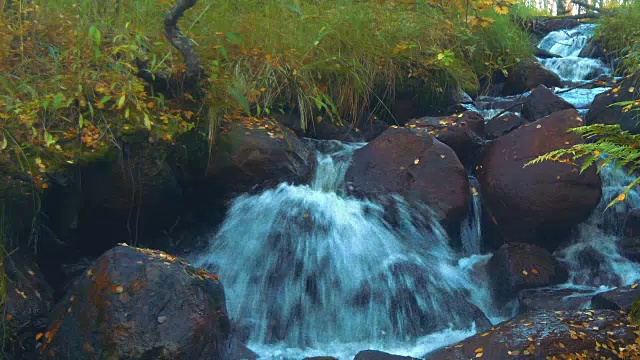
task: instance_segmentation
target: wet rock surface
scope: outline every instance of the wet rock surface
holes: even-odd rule
[[[621,310],[629,312],[635,300],[640,300],[640,288],[638,282],[630,285],[618,288],[610,291],[599,293],[592,298],[592,304],[593,308],[600,309]]]
[[[488,226],[492,226],[493,239],[489,238],[489,245],[507,242],[528,242],[553,250],[560,244],[560,240],[571,228],[587,218],[599,202],[601,194],[601,180],[592,166],[581,174],[577,165],[548,161],[524,167],[526,163],[550,151],[584,142],[581,137],[566,131],[570,128],[582,125],[582,121],[575,110],[571,109],[555,113],[536,122],[530,123],[495,140],[485,148],[477,169],[478,179],[481,185],[483,200],[488,211]]]
[[[470,196],[469,183],[464,168],[453,150],[426,132],[407,128],[390,128],[376,139],[354,153],[351,165],[348,170],[345,179],[352,192],[358,195],[368,197],[386,196],[394,193],[402,196],[409,202],[423,202],[430,206],[445,225],[458,224],[466,215]],[[439,184],[447,184],[446,188]]]
[[[499,303],[506,303],[509,299],[514,298],[520,290],[563,283],[568,279],[568,272],[548,251],[538,246],[521,243],[510,243],[502,246],[492,257],[487,264],[493,295]]]
[[[485,124],[483,116],[473,111],[467,111],[462,113],[449,116],[437,117],[425,117],[409,121],[405,126],[414,129],[423,130],[431,134],[437,139],[453,149],[463,164],[470,165],[477,156],[480,149],[484,142],[484,130]]]
[[[562,288],[540,288],[538,289],[528,289],[520,291],[517,296],[519,308],[519,313],[525,313],[530,311],[549,310],[575,310],[588,308],[593,294],[593,290],[582,290]]]
[[[619,124],[621,128],[634,134],[640,133],[640,129],[637,125],[640,120],[636,111],[624,111],[622,106],[611,106],[615,103],[640,99],[640,87],[637,86],[637,79],[629,78],[610,89],[596,96],[585,118],[586,125],[597,124],[603,124],[612,125]]]
[[[227,316],[223,288],[216,276],[190,265],[184,261],[162,252],[123,246],[118,246],[99,257],[56,307],[52,315],[46,332],[38,337],[40,349],[45,358],[66,359],[123,358],[132,359],[225,359],[228,354],[230,325]]]
[[[4,285],[2,297],[3,302],[0,307],[3,311],[4,320],[0,329],[0,335],[4,342],[4,349],[0,349],[0,356],[3,350],[8,354],[12,354],[20,359],[27,352],[32,351],[34,346],[33,340],[37,332],[41,331],[46,327],[48,315],[54,304],[53,292],[50,286],[46,283],[42,274],[36,265],[16,253],[2,258],[0,264],[4,272]]]
[[[574,106],[555,94],[555,93],[545,86],[542,85],[535,88],[525,100],[523,105],[522,116],[529,121],[536,121],[554,113],[567,109],[575,109]]]
[[[635,346],[638,336],[635,332],[639,329],[638,325],[631,324],[626,314],[610,310],[546,311],[528,313],[498,325],[490,331],[480,333],[461,342],[426,355],[424,360],[453,360],[479,358],[495,360],[510,359],[520,360],[553,358],[562,359],[592,359],[609,358],[632,359],[639,355]]]
[[[391,354],[380,351],[370,350],[360,351],[355,357],[354,360],[416,360],[416,359],[408,356],[404,356],[396,355]]]
[[[528,123],[526,120],[514,113],[509,112],[498,117],[490,119],[487,123],[485,127],[485,131],[487,138],[492,140],[507,134],[512,131]]]
[[[524,59],[512,69],[507,78],[503,90],[503,95],[507,96],[511,95],[520,94],[533,89],[541,85],[549,87],[561,86],[561,79],[557,74],[547,69],[535,60]]]

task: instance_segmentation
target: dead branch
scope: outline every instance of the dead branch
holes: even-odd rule
[[[165,16],[164,21],[164,34],[171,44],[180,52],[184,59],[186,68],[185,75],[185,81],[192,81],[200,79],[201,69],[198,57],[191,43],[190,39],[183,35],[179,28],[177,26],[178,21],[183,16],[185,12],[196,4],[198,0],[177,0],[176,4],[171,9]]]

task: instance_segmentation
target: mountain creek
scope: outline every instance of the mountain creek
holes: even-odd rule
[[[37,254],[36,262],[16,254],[5,258],[7,320],[19,335],[14,344],[24,359],[355,359],[359,360],[424,359],[637,359],[640,329],[627,315],[640,291],[640,192],[633,189],[622,203],[606,207],[635,177],[611,166],[581,170],[577,164],[549,162],[523,166],[540,155],[585,141],[568,129],[586,124],[615,123],[622,113],[609,105],[623,98],[611,90],[616,80],[626,94],[625,80],[613,76],[614,61],[597,52],[592,37],[597,25],[583,24],[550,32],[540,42],[538,60],[522,60],[507,77],[474,99],[461,92],[453,94],[449,114],[399,118],[396,125],[372,123],[368,129],[319,128],[314,140],[280,124],[261,120],[222,124],[218,165],[209,170],[207,179],[194,181],[161,161],[99,162],[83,169],[83,195],[54,185],[43,206],[48,209],[47,236],[60,240]],[[153,237],[156,250],[143,248]]]

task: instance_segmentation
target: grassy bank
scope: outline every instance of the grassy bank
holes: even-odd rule
[[[184,67],[182,59],[162,35],[162,17],[173,1],[139,0],[120,0],[113,2],[94,0],[20,0],[0,2],[0,137],[0,165],[4,169],[0,187],[35,193],[49,187],[48,174],[119,151],[132,137],[154,147],[170,146],[182,133],[196,131],[210,137],[222,117],[239,113],[260,118],[284,111],[299,111],[303,127],[321,116],[332,121],[356,122],[367,112],[389,113],[396,92],[411,84],[436,103],[448,88],[461,88],[471,93],[477,93],[479,80],[501,70],[508,71],[520,58],[532,56],[529,37],[511,22],[508,5],[514,1],[486,2],[423,2],[339,0],[303,1],[224,0],[213,3],[201,1],[181,19],[180,26],[193,41],[201,63],[208,76],[203,82],[205,90],[201,99],[185,97],[166,99],[160,94],[154,94],[137,75],[139,63],[146,63],[151,71],[178,74]]]
[[[626,74],[637,74],[640,70],[640,29],[637,25],[640,21],[640,2],[634,1],[627,5],[623,5],[610,16],[603,16],[600,22],[602,26],[600,27],[596,37],[604,46],[608,54],[621,60],[618,70],[621,75]]]

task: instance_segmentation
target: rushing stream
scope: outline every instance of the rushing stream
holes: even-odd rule
[[[308,356],[328,355],[350,360],[360,350],[377,349],[400,355],[421,356],[432,350],[461,340],[475,333],[478,307],[494,324],[512,315],[513,309],[496,309],[489,294],[488,277],[483,266],[492,254],[481,254],[481,190],[475,178],[470,178],[472,197],[469,216],[461,225],[461,253],[451,250],[446,233],[436,221],[420,216],[401,199],[390,194],[394,208],[390,209],[374,202],[348,197],[343,190],[345,174],[353,152],[365,144],[351,144],[334,141],[307,141],[318,152],[318,164],[314,179],[307,185],[283,184],[255,195],[243,195],[235,199],[220,230],[212,237],[210,247],[195,259],[195,263],[216,272],[224,281],[229,315],[250,333],[249,347],[265,359],[301,359]],[[561,287],[597,292],[640,279],[640,266],[620,256],[618,249],[622,224],[627,208],[640,206],[640,194],[632,191],[627,202],[605,211],[606,204],[631,180],[623,173],[605,167],[601,175],[603,182],[603,200],[590,219],[581,225],[572,245],[554,254],[569,266],[570,282]],[[611,71],[598,60],[577,57],[594,31],[593,25],[584,25],[572,30],[553,32],[542,40],[539,47],[564,57],[540,61],[565,80],[574,83],[589,80]],[[579,108],[586,108],[597,94],[606,88],[567,91],[561,96]]]

